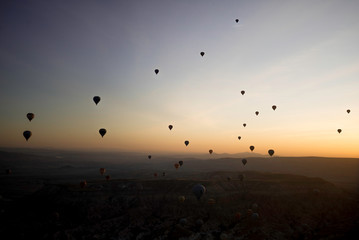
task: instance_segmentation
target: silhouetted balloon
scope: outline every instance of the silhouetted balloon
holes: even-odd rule
[[[154,177],[157,177],[159,175],[156,173],[154,173]]]
[[[98,96],[94,96],[93,98],[93,102],[94,101],[96,105],[100,102],[101,98]]]
[[[238,140],[242,139],[241,138],[241,136],[238,136]]]
[[[337,130],[339,134],[340,133],[343,131],[340,129]]]
[[[184,162],[181,160],[179,162],[180,167],[181,166],[182,166]]]
[[[246,159],[242,159],[243,166],[244,165],[246,165],[247,161]]]
[[[251,151],[253,151],[255,147],[253,146],[251,146],[249,147]]]
[[[183,203],[185,200],[185,196],[179,196],[178,198],[179,202]]]
[[[268,149],[268,154],[271,156],[273,156],[274,152],[274,150],[270,149],[269,151]]]
[[[347,109],[347,113],[349,114],[351,110],[349,109]]]
[[[34,117],[34,114],[32,113],[27,113],[27,117],[30,122]]]
[[[189,143],[189,142],[187,139],[185,142],[184,142],[187,147]]]
[[[212,154],[213,152],[212,148],[211,150],[210,148],[209,153]]]
[[[24,138],[25,136],[26,141],[28,141],[28,139],[32,136],[32,132],[27,130],[28,131],[24,131],[23,134]]]
[[[245,93],[244,89],[243,91],[242,89],[241,94],[244,95]]]
[[[163,171],[162,176],[165,176],[167,174],[164,172]]]
[[[179,221],[180,224],[182,225],[186,225],[187,223],[187,219],[185,218],[181,218]]]
[[[276,105],[273,105],[272,108],[274,110],[276,110],[277,106],[276,108]]]
[[[175,163],[174,166],[177,170],[178,169],[180,165],[177,163]]]
[[[158,71],[160,70],[156,69],[154,71],[156,75],[160,72]]]
[[[259,112],[257,111],[255,113],[258,117]]]
[[[173,126],[174,125],[170,125],[168,126],[169,130],[172,130]]]
[[[203,52],[202,52],[199,54],[203,57],[205,53]]]
[[[102,127],[99,131],[99,132],[102,137],[106,134],[107,130],[103,128]]]
[[[148,159],[151,159],[152,156],[150,155],[148,155]]]
[[[198,201],[206,191],[206,189],[202,184],[198,184],[196,185],[192,188],[192,190],[193,194],[197,197]]]
[[[106,171],[106,169],[104,168],[100,168],[100,170],[99,170],[101,175],[103,175]]]
[[[235,19],[235,22],[238,23],[239,21],[239,19]]]
[[[246,123],[243,123],[243,126],[246,127]]]
[[[239,174],[239,176],[238,176],[241,182],[243,182],[244,178],[244,174]]]
[[[108,181],[109,181],[111,177],[109,176],[111,175],[108,175],[105,177],[107,182]]]

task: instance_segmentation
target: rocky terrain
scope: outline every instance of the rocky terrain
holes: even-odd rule
[[[195,174],[191,177],[173,179],[161,176],[144,179],[133,179],[89,180],[87,186],[82,189],[79,183],[49,183],[39,180],[34,185],[31,193],[20,196],[13,194],[11,198],[11,187],[1,198],[0,234],[7,239],[111,239],[115,240],[146,239],[273,239],[356,239],[359,235],[359,199],[356,193],[347,191],[319,178],[309,178],[304,176],[247,171],[245,172],[211,172]],[[199,183],[203,184],[207,191],[198,201],[192,192],[193,186]]]

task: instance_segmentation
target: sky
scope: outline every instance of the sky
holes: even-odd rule
[[[231,153],[248,152],[250,144],[255,146],[255,153],[267,154],[268,149],[274,149],[277,156],[359,157],[359,14],[359,1],[339,0],[293,1],[270,0],[266,1],[224,1],[198,0],[170,1],[166,0],[144,1],[16,1],[0,2],[0,147],[135,151],[153,153],[207,153],[210,148],[216,153]],[[27,142],[21,134],[29,129],[33,134]],[[106,128],[108,133],[102,138],[99,133],[99,128]],[[25,117],[29,111],[36,116],[31,122]],[[93,96],[101,96],[98,106],[93,101]],[[191,142],[186,148],[184,140]],[[169,131],[168,124],[174,125]],[[278,108],[272,111],[272,105]]]

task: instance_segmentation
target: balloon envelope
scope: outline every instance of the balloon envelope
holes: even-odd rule
[[[253,151],[255,147],[253,146],[251,146],[249,147],[251,151]]]
[[[195,185],[192,189],[193,194],[195,195],[198,200],[199,200],[206,191],[206,189],[202,184],[199,184]]]
[[[212,154],[213,152],[212,148],[211,150],[210,148],[209,153]]]
[[[243,123],[243,126],[246,127],[246,123]]]
[[[99,131],[99,132],[102,137],[106,134],[107,130],[103,128],[102,127]]]
[[[30,122],[34,117],[34,114],[32,113],[27,113],[27,117]]]
[[[241,138],[241,136],[238,136],[238,140],[242,139]]]
[[[178,169],[180,165],[177,163],[175,163],[174,166],[177,170]]]
[[[340,133],[343,131],[340,129],[337,130],[339,134]]]
[[[187,147],[189,143],[189,142],[187,139],[185,142],[184,142]]]
[[[272,108],[274,110],[276,110],[277,106],[276,108],[276,105],[273,105]]]
[[[239,19],[236,19],[235,22],[238,23],[239,21]]]
[[[181,159],[179,162],[180,167],[181,166],[183,165],[183,161]]]
[[[93,102],[94,101],[96,105],[100,102],[101,98],[98,96],[94,96],[93,98]]]
[[[348,115],[350,113],[350,109],[348,109],[347,111]]]
[[[106,169],[104,168],[100,168],[100,170],[99,170],[101,175],[103,175],[106,171]]]
[[[269,151],[268,149],[268,154],[271,156],[273,156],[274,152],[274,150],[270,149]]]
[[[156,75],[160,72],[158,71],[160,70],[156,69],[154,71]]]
[[[150,155],[148,155],[148,159],[151,159],[152,156]]]
[[[254,113],[257,115],[260,113],[257,111]]]
[[[24,138],[25,136],[26,141],[28,141],[28,139],[32,136],[32,132],[27,130],[28,131],[24,131],[23,134]]]
[[[241,94],[244,95],[245,93],[244,89],[243,91],[242,89]]]
[[[202,52],[199,54],[203,57],[205,53],[203,52]]]
[[[173,126],[174,125],[170,125],[168,126],[169,130],[172,130]]]
[[[246,165],[247,161],[246,159],[242,159],[243,166],[244,165]]]

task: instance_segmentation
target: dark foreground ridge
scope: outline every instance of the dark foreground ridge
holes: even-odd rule
[[[195,175],[191,178],[179,179],[167,179],[163,177],[147,179],[114,179],[109,181],[101,180],[88,181],[88,186],[82,189],[78,183],[58,184],[46,184],[39,190],[19,198],[7,199],[4,195],[1,199],[1,213],[0,234],[7,239],[149,239],[316,239],[357,239],[359,224],[358,196],[319,178],[312,178],[294,175],[253,172],[211,172]],[[192,192],[192,187],[200,182],[208,189],[199,202]]]

